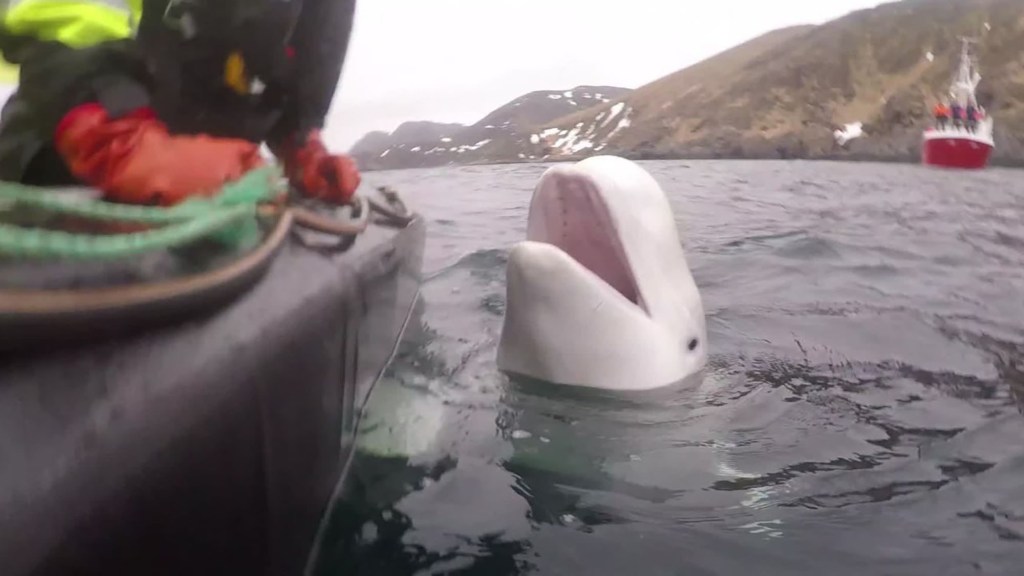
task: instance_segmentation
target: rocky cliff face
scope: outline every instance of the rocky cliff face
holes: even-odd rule
[[[930,109],[937,98],[946,93],[959,58],[959,35],[979,37],[978,54],[983,79],[978,95],[996,121],[994,163],[1024,164],[1024,0],[903,0],[856,12],[820,26],[795,27],[774,31],[632,91],[549,120],[540,115],[516,124],[515,130],[491,137],[478,132],[468,139],[488,152],[473,159],[500,162],[528,159],[569,160],[595,153],[613,153],[635,158],[831,158],[917,161],[922,129],[930,123]],[[847,127],[852,139],[838,137]],[[445,161],[458,162],[460,156],[449,156]]]
[[[424,122],[412,122],[403,124],[390,134],[382,132],[373,132],[363,137],[350,151],[364,170],[439,166],[451,164],[466,164],[534,160],[539,160],[543,151],[530,140],[536,128],[566,115],[607,103],[628,93],[627,89],[603,86],[580,86],[569,90],[536,91],[514,99],[470,126]]]

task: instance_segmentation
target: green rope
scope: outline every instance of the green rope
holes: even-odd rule
[[[154,224],[178,222],[198,217],[216,208],[241,204],[253,204],[270,199],[277,190],[271,185],[272,177],[277,171],[272,167],[266,167],[249,172],[240,179],[225,186],[220,193],[212,197],[194,197],[173,207],[153,207],[118,204],[101,201],[70,201],[43,188],[5,182],[0,182],[0,202],[10,203],[14,206],[22,206],[39,209],[58,214],[83,217],[99,220]]]
[[[0,244],[9,243],[4,250],[8,255],[18,258],[56,258],[95,259],[118,258],[137,255],[160,249],[180,246],[211,235],[250,216],[252,212],[243,206],[232,210],[213,213],[155,230],[121,235],[85,235],[35,229],[25,229],[15,226],[0,224]]]
[[[53,215],[75,216],[94,220],[157,225],[162,227],[137,233],[110,235],[77,234],[0,223],[0,257],[40,259],[57,258],[83,260],[121,258],[160,250],[177,248],[204,238],[235,245],[251,243],[258,232],[256,228],[256,209],[259,202],[270,199],[278,193],[279,170],[275,167],[264,167],[250,172],[240,179],[227,185],[215,196],[193,198],[172,207],[149,207],[114,204],[98,200],[70,201],[43,188],[0,182],[0,206],[7,205],[7,209],[25,208]]]

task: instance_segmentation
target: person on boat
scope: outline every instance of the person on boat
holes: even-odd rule
[[[946,103],[940,100],[936,104],[933,111],[938,126],[941,130],[945,130],[947,127],[950,114],[950,110]]]
[[[950,106],[951,112],[951,117],[953,122],[953,126],[958,129],[961,128],[963,121],[963,108],[959,103],[954,101]]]
[[[969,103],[966,109],[966,124],[968,131],[972,133],[975,132],[977,123],[977,111],[974,105]]]
[[[282,164],[291,184],[306,196],[342,205],[350,200],[361,179],[353,159],[329,152],[320,135],[346,56],[356,0],[5,0],[0,8],[0,50],[7,61],[20,66],[20,83],[0,115],[0,180],[47,186],[86,184],[102,190],[108,200],[138,204],[173,205],[191,196],[215,194],[224,184],[265,163],[259,149],[264,142]]]

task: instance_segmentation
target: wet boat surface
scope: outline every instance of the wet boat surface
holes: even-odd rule
[[[58,349],[51,353],[7,354],[0,358],[0,550],[7,574],[301,574],[320,520],[350,455],[355,419],[372,386],[387,365],[401,337],[419,291],[425,233],[422,218],[398,230],[371,226],[343,254],[318,253],[291,239],[280,250],[264,277],[236,300],[210,314],[124,337]]]

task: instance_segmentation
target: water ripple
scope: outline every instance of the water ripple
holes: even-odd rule
[[[1024,555],[1024,300],[1024,193],[1019,172],[992,170],[974,174],[931,171],[915,166],[805,162],[645,162],[669,195],[707,311],[712,354],[705,374],[690,383],[644,395],[601,394],[508,380],[496,372],[494,357],[504,306],[504,269],[511,244],[523,238],[530,192],[545,165],[452,168],[367,174],[366,180],[399,188],[431,220],[423,308],[383,386],[407,392],[401,408],[381,402],[376,429],[398,429],[397,422],[436,422],[436,429],[413,429],[407,436],[430,435],[429,450],[411,460],[359,455],[352,497],[339,505],[330,550],[345,551],[325,560],[323,574],[441,574],[603,573],[625,558],[646,573],[1017,574]]]

